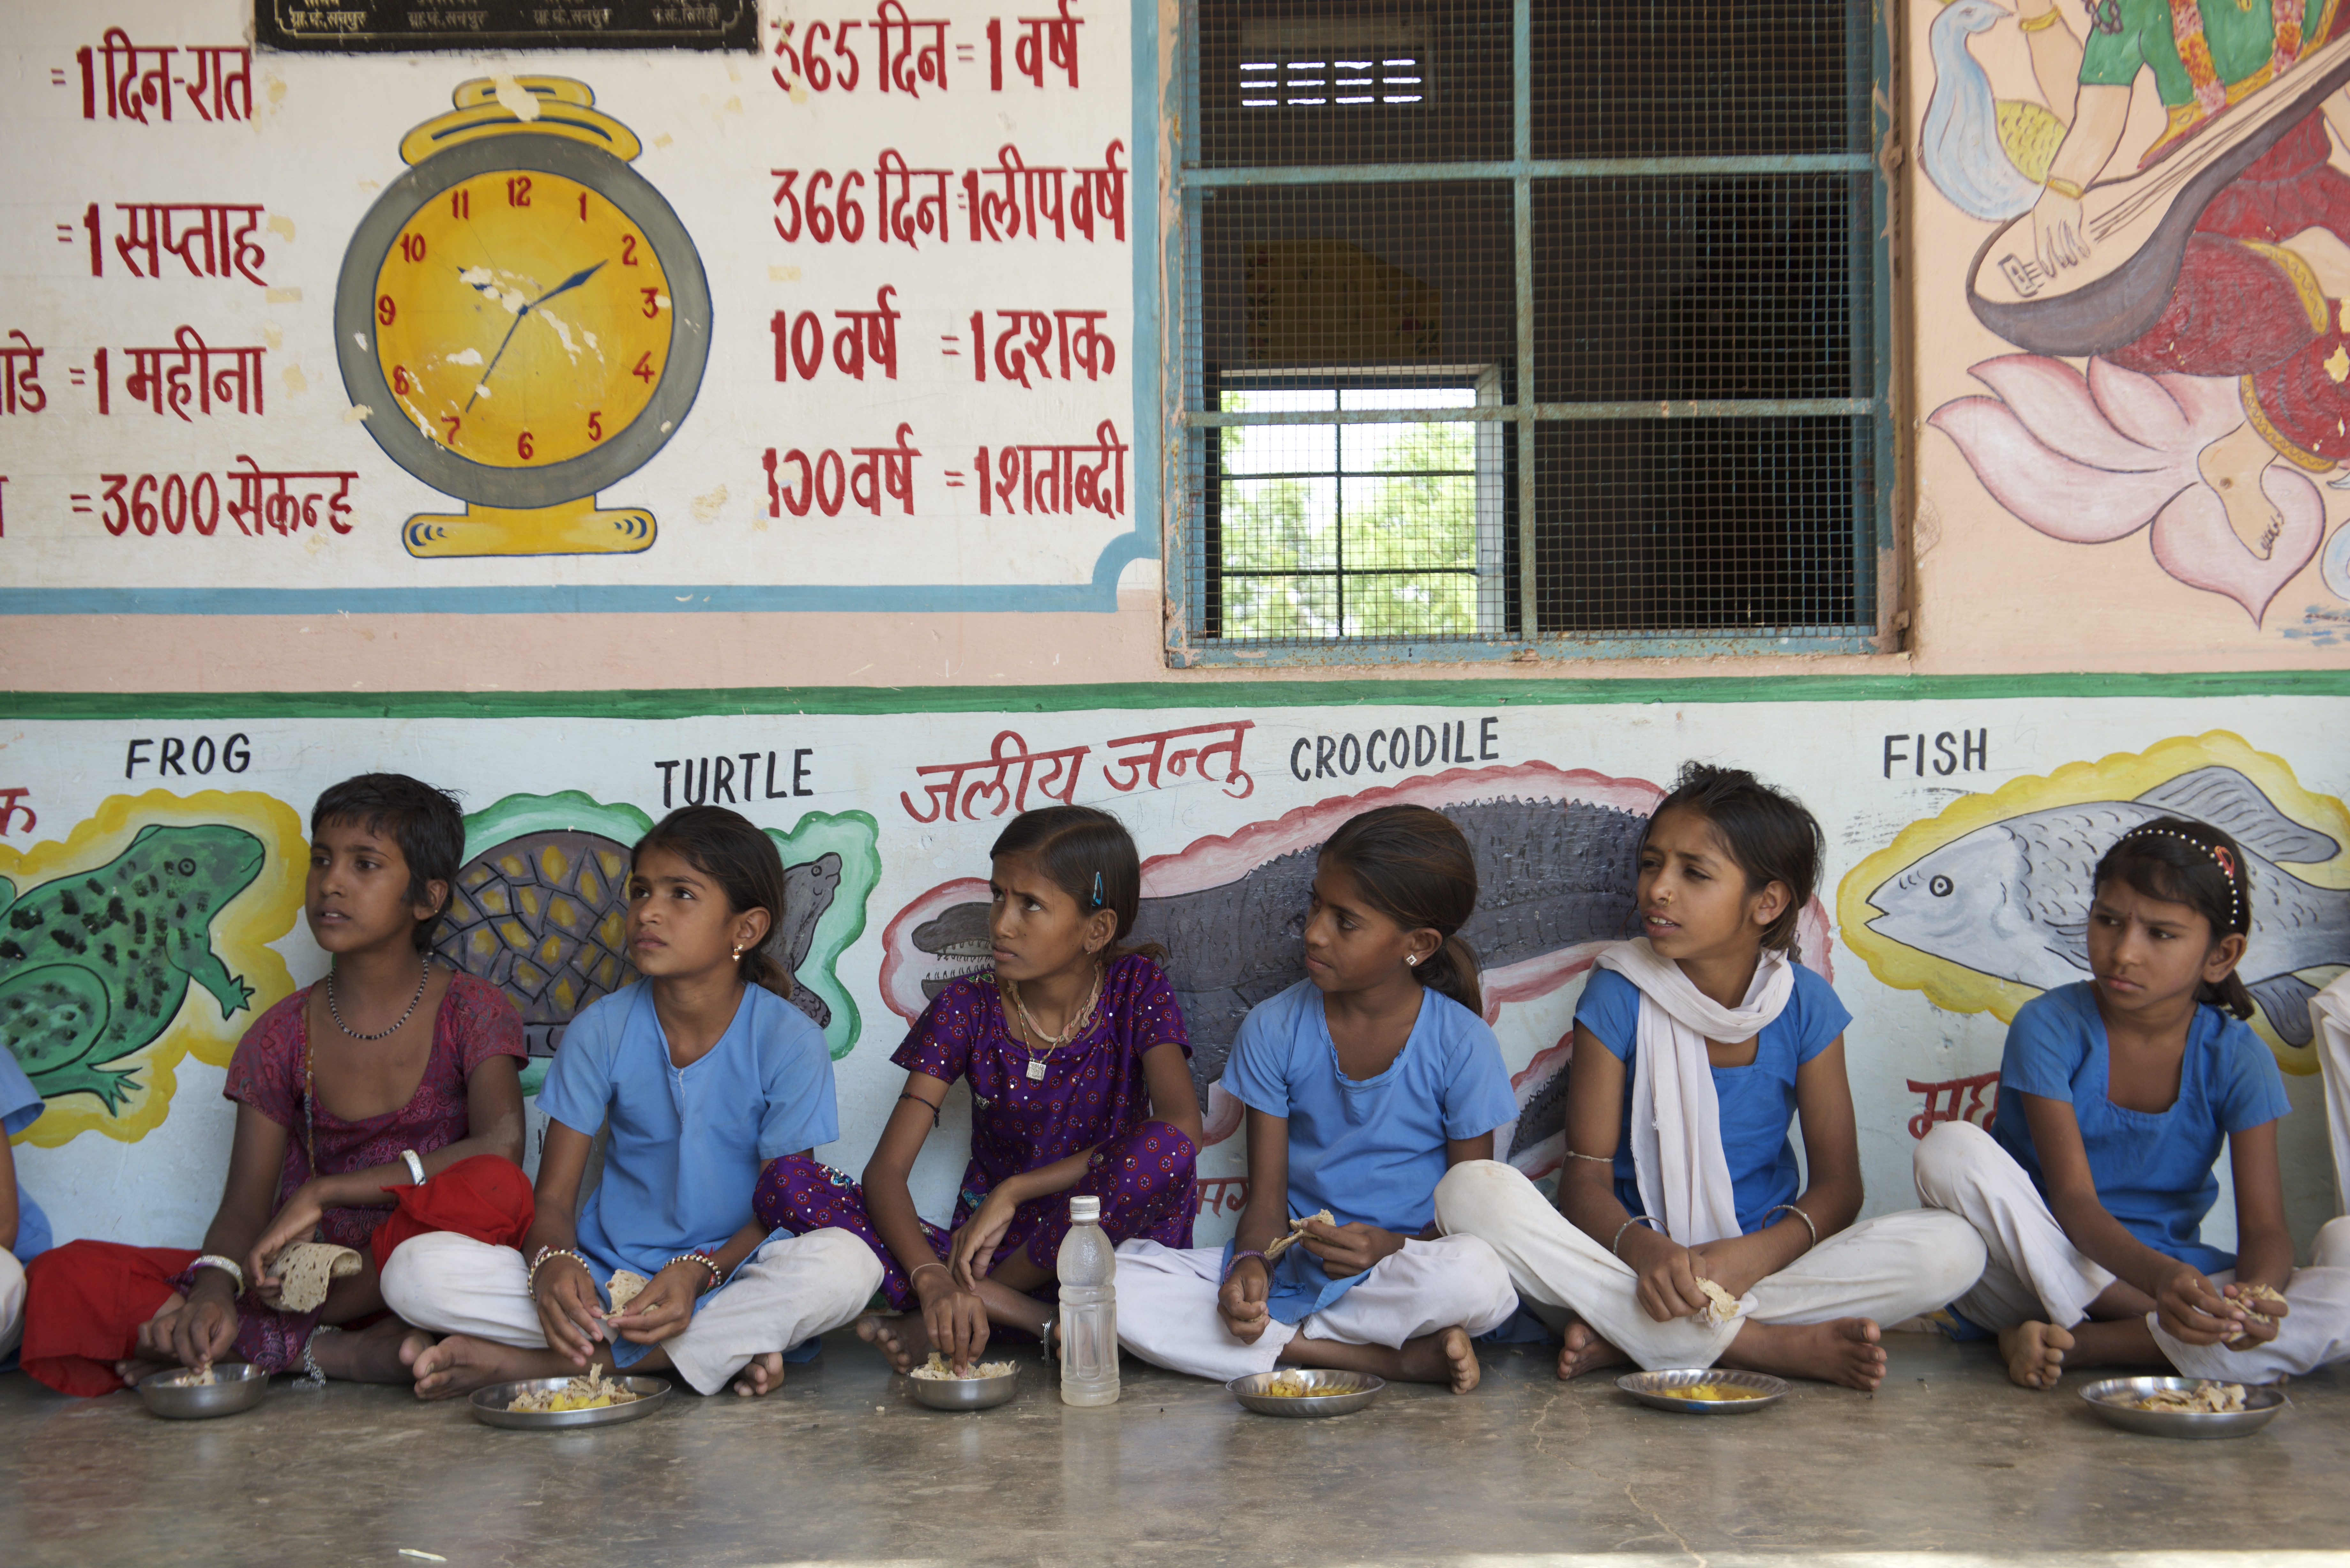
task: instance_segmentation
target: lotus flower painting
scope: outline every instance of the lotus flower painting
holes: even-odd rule
[[[2321,493],[2306,476],[2282,462],[2247,420],[2236,378],[2138,373],[2091,357],[2085,374],[2058,358],[2015,353],[1978,363],[1970,371],[1994,395],[1957,398],[1934,410],[1928,421],[1955,441],[1986,490],[2012,514],[2043,535],[2074,543],[2104,545],[2146,530],[2157,562],[2181,583],[2232,599],[2258,626],[2274,597],[2319,551],[2326,524]]]

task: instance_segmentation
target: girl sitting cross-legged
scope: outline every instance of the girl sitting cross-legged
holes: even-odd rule
[[[538,1099],[549,1117],[536,1189],[536,1216],[521,1251],[445,1231],[406,1241],[383,1271],[384,1299],[408,1322],[445,1337],[412,1356],[417,1395],[437,1399],[504,1380],[566,1376],[596,1365],[632,1371],[673,1370],[699,1391],[763,1394],[780,1386],[784,1352],[851,1319],[879,1282],[879,1270],[856,1239],[839,1231],[776,1236],[752,1214],[761,1168],[838,1136],[830,1056],[821,1031],[787,1000],[791,979],[763,946],[785,904],[784,871],[773,840],[735,812],[705,805],[674,811],[636,846],[628,889],[627,950],[642,980],[593,1003],[569,1023]],[[610,1135],[600,1182],[582,1205],[578,1194],[594,1137],[608,1119]],[[609,1311],[613,1282],[626,1270],[641,1287],[622,1311]]]
[[[1954,1310],[1998,1334],[2012,1380],[2029,1388],[2054,1387],[2064,1366],[2168,1366],[2190,1377],[2262,1383],[2350,1358],[2350,1217],[2333,1220],[2318,1231],[2311,1267],[2296,1270],[2284,1214],[2275,1124],[2290,1109],[2272,1055],[2245,1024],[2254,1006],[2237,972],[2259,895],[2233,838],[2205,824],[2165,817],[2126,832],[2096,866],[2084,946],[2090,980],[2047,992],[2019,1010],[2005,1041],[1993,1134],[1960,1121],[1937,1125],[1915,1151],[1916,1183],[1926,1202],[1967,1218],[1989,1248],[1990,1266]],[[2219,1188],[2213,1167],[2225,1142],[2234,1181],[2238,1251],[2233,1258],[2198,1239]]]
[[[1422,806],[1391,805],[1346,822],[1321,850],[1303,940],[1307,978],[1249,1012],[1224,1072],[1224,1086],[1245,1105],[1250,1192],[1232,1248],[1190,1250],[1138,1240],[1118,1249],[1119,1340],[1134,1355],[1181,1372],[1224,1380],[1290,1363],[1473,1389],[1482,1373],[1470,1340],[1506,1321],[1517,1304],[1505,1268],[1484,1242],[1432,1229],[1433,1192],[1447,1168],[1491,1158],[1494,1130],[1518,1111],[1497,1043],[1481,1015],[1475,954],[1456,934],[1476,909],[1477,870],[1464,836],[1446,816]],[[1277,1250],[1295,1214],[1308,1220],[1300,1243]]]
[[[315,804],[304,911],[313,938],[332,961],[328,978],[271,1007],[244,1034],[229,1065],[224,1094],[238,1105],[224,1197],[200,1251],[78,1240],[32,1262],[23,1364],[36,1379],[70,1394],[101,1395],[162,1366],[238,1360],[269,1371],[403,1383],[421,1338],[384,1314],[379,1270],[421,1211],[462,1218],[486,1233],[516,1233],[528,1218],[529,1191],[519,1168],[524,1127],[518,1070],[525,1053],[521,1017],[501,991],[430,961],[431,937],[463,860],[464,825],[454,802],[439,790],[402,774],[363,774],[328,788]],[[282,1307],[274,1269],[284,1248],[316,1238],[361,1252],[359,1272],[333,1281],[322,1305],[304,1312]]]
[[[1788,950],[1818,875],[1823,839],[1809,812],[1747,774],[1691,763],[1651,819],[1640,850],[1636,900],[1644,937],[1604,950],[1577,1005],[1565,1121],[1567,1157],[1555,1209],[1513,1168],[1491,1162],[1456,1168],[1437,1191],[1439,1223],[1492,1242],[1536,1310],[1565,1330],[1557,1372],[1562,1379],[1629,1359],[1648,1369],[1728,1366],[1876,1388],[1887,1367],[1878,1324],[1939,1309],[1975,1281],[1984,1263],[1981,1241],[1944,1214],[1915,1210],[1854,1224],[1863,1199],[1856,1130],[1844,1059],[1843,1030],[1851,1017],[1825,981],[1794,962]],[[1799,1114],[1809,1183],[1801,1191],[1788,1124]]]
[[[1090,807],[1054,806],[1017,815],[991,848],[991,971],[953,981],[936,995],[892,1059],[910,1075],[859,1185],[808,1158],[775,1162],[760,1182],[757,1205],[763,1222],[791,1231],[841,1226],[861,1237],[877,1261],[886,1298],[899,1315],[865,1319],[858,1328],[902,1372],[924,1362],[934,1348],[966,1367],[988,1345],[993,1324],[1051,1339],[1052,1307],[1037,1296],[1055,1284],[1057,1251],[1068,1227],[1066,1194],[1099,1197],[1101,1224],[1113,1241],[1141,1236],[1188,1246],[1197,1200],[1193,1169],[1201,1121],[1188,1067],[1189,1038],[1169,980],[1147,950],[1120,947],[1139,911],[1140,867],[1133,841],[1114,816]],[[952,1082],[967,1079],[972,1096],[972,1153],[948,1231],[923,1221],[913,1206],[908,1177]]]

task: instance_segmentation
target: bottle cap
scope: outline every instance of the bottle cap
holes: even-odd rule
[[[1069,1217],[1072,1224],[1098,1223],[1100,1212],[1100,1199],[1093,1195],[1077,1195],[1069,1199]]]

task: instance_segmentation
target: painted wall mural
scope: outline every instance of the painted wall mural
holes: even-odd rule
[[[0,607],[21,612],[313,613],[317,606],[403,612],[1075,607],[1115,609],[1118,570],[1157,541],[1137,530],[1157,467],[1139,456],[1135,378],[1157,350],[1135,339],[1134,254],[1158,221],[1129,183],[1157,139],[1137,140],[1128,0],[1041,6],[952,0],[925,9],[736,7],[756,26],[755,48],[503,56],[256,52],[244,0],[110,0],[92,9],[9,2],[0,133],[25,149],[10,186],[26,216],[0,243],[11,290],[0,336]]]
[[[1949,397],[1929,413],[1996,504],[2035,531],[2069,544],[2111,544],[2145,533],[2156,564],[2181,585],[2233,600],[2256,628],[2286,626],[2301,609],[2278,604],[2289,586],[2321,597],[2293,631],[2331,642],[2350,589],[2350,547],[2340,526],[2350,474],[2350,8],[2330,0],[2243,6],[2212,1],[1922,0],[1911,15],[1926,34],[1929,77],[1918,140],[1926,223],[1977,244],[1963,289],[1980,324],[2019,351],[1973,360],[1969,373],[1991,394]]]
[[[88,1130],[133,1142],[166,1119],[176,1085],[175,1066],[184,1056],[224,1066],[246,1025],[294,989],[284,961],[267,944],[287,932],[299,912],[308,855],[300,818],[283,804],[259,793],[206,791],[186,798],[161,790],[109,798],[63,838],[18,849],[0,844],[0,1035],[50,1108],[24,1135],[33,1144],[56,1147]]]
[[[2230,834],[2246,853],[2253,895],[2251,937],[2240,972],[2260,1010],[2256,1026],[2289,1074],[2316,1073],[2307,1002],[2350,961],[2350,817],[2341,800],[2303,790],[2284,759],[2255,752],[2236,734],[2218,731],[2010,782],[1990,794],[1963,796],[1853,868],[1839,890],[1838,919],[1849,943],[1885,983],[1924,992],[1942,1008],[1990,1012],[2005,1023],[2034,994],[2087,978],[2086,928],[2095,863],[2127,830],[2167,815],[2206,822]]]
[[[442,956],[504,988],[525,1014],[535,1087],[576,1010],[629,979],[616,942],[628,846],[670,808],[706,801],[742,811],[774,837],[787,870],[787,909],[773,937],[834,1051],[843,1136],[822,1157],[860,1168],[904,1081],[889,1058],[940,984],[983,962],[986,848],[1016,811],[1064,800],[1104,806],[1129,826],[1144,860],[1141,935],[1163,942],[1196,1045],[1194,1080],[1213,1140],[1203,1152],[1201,1235],[1219,1240],[1238,1215],[1246,1179],[1239,1107],[1219,1083],[1245,1010],[1298,978],[1297,932],[1315,846],[1354,812],[1400,800],[1444,810],[1471,837],[1483,890],[1471,940],[1519,1106],[1499,1152],[1540,1179],[1556,1169],[1574,1008],[1596,949],[1628,930],[1636,847],[1647,817],[1687,759],[1750,764],[1804,799],[1827,834],[1828,875],[1800,928],[1801,953],[1854,1012],[1846,1044],[1872,1205],[1904,1199],[1913,1139],[1938,1116],[1988,1116],[2005,1022],[2025,997],[2074,973],[2085,868],[2120,827],[2160,809],[2203,815],[2242,836],[2262,891],[2248,971],[2296,1105],[2283,1137],[2295,1224],[2331,1210],[2331,1159],[2294,1003],[2350,960],[2350,699],[2293,694],[2098,696],[2093,683],[2055,695],[1916,701],[1906,681],[1822,701],[1554,702],[1550,687],[1451,688],[1447,704],[1360,687],[1024,688],[998,710],[891,709],[888,693],[830,698],[811,712],[732,710],[679,718],[662,698],[600,692],[552,714],[446,699],[400,699],[348,718],[319,717],[315,697],[213,722],[192,698],[161,716],[14,721],[5,740],[0,934],[17,944],[108,913],[75,889],[136,885],[157,857],[210,890],[173,922],[134,983],[61,956],[36,967],[0,953],[0,1021],[56,1099],[21,1148],[27,1183],[66,1232],[161,1241],[199,1233],[219,1181],[232,1119],[218,1094],[233,1043],[261,1009],[326,969],[298,915],[307,813],[320,789],[363,768],[398,767],[458,790],[468,812],[466,857]],[[159,978],[169,991],[170,1026],[142,1046],[84,1044],[83,1008],[109,987],[144,1008]],[[958,1089],[914,1176],[917,1202],[941,1215],[952,1204],[969,1102]],[[205,792],[233,731],[239,794]]]

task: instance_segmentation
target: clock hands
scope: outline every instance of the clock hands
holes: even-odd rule
[[[600,261],[577,272],[536,299],[525,303],[515,312],[514,320],[497,349],[477,380],[475,389],[461,411],[469,412],[489,378],[494,372],[524,318],[538,306],[561,295],[582,286],[606,264]],[[491,289],[480,285],[473,285],[480,292],[490,293]]]

